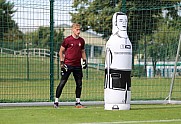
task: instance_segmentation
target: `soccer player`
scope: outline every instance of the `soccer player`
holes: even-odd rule
[[[72,26],[72,35],[69,36],[65,38],[60,48],[59,54],[60,58],[61,74],[61,79],[59,84],[57,87],[56,92],[56,96],[54,104],[54,107],[57,108],[58,106],[58,104],[59,98],[66,83],[71,73],[73,73],[74,78],[76,83],[76,90],[75,92],[76,96],[76,100],[75,107],[78,108],[83,108],[86,106],[83,106],[80,102],[81,93],[82,89],[82,76],[83,78],[82,68],[85,69],[87,68],[86,54],[84,49],[85,43],[84,39],[79,36],[80,34],[80,24],[74,23]],[[81,59],[83,60],[82,65],[81,64]]]

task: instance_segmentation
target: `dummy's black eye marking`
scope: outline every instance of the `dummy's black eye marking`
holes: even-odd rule
[[[123,19],[119,19],[119,22],[123,22]]]

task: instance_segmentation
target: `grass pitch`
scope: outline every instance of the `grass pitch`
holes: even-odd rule
[[[1,115],[0,120],[0,124],[128,124],[133,123],[140,124],[180,124],[181,122],[181,105],[173,105],[169,104],[163,105],[164,104],[160,105],[131,105],[131,110],[121,111],[110,111],[104,110],[104,106],[103,105],[97,106],[88,106],[87,108],[81,109],[74,108],[74,106],[61,106],[57,109],[53,108],[53,106],[37,107],[0,107],[0,113]]]

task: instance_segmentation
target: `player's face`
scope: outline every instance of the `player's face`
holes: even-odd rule
[[[127,16],[125,15],[118,15],[117,18],[117,26],[120,31],[127,31]]]
[[[73,32],[76,37],[79,37],[80,33],[80,27],[75,27],[74,29],[73,27]]]

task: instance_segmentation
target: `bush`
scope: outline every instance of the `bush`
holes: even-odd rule
[[[132,72],[132,76],[135,77],[144,77],[146,75],[144,70],[144,66],[142,65],[134,65]]]

